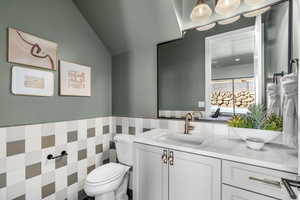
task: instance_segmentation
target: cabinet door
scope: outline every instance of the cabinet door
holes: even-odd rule
[[[249,192],[245,190],[240,189],[225,185],[223,185],[222,194],[222,200],[276,200],[270,197],[265,196],[258,194],[250,192]]]
[[[168,164],[162,161],[162,156],[164,152],[167,157],[167,150],[161,148],[145,145],[140,144],[136,144],[135,152],[134,171],[133,169],[134,175],[134,200],[168,200]]]
[[[173,151],[173,166],[170,162],[169,169],[169,200],[221,200],[221,160],[197,155],[193,154],[176,151],[169,150],[171,154]]]

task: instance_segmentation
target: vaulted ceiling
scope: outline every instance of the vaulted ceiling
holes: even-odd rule
[[[176,12],[175,5],[173,0],[73,0],[83,15],[113,55],[125,52],[137,46],[147,45],[164,41],[175,39],[181,37],[180,23],[178,20],[178,16]]]

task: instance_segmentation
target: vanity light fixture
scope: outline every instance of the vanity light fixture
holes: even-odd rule
[[[254,6],[262,3],[266,1],[264,0],[247,0],[243,1],[246,2],[244,3],[250,6]]]
[[[256,10],[243,14],[244,17],[255,17],[260,15],[266,12],[272,8],[269,6],[267,7]]]
[[[208,21],[212,14],[212,10],[206,2],[206,0],[198,0],[196,5],[193,9],[190,16],[191,20],[196,23],[204,23]]]
[[[242,0],[218,0],[218,1],[215,8],[216,13],[220,15],[227,15],[231,13],[232,13],[239,8],[241,1]]]
[[[201,31],[206,31],[215,27],[216,25],[216,23],[212,23],[207,25],[206,25],[196,28],[196,30]]]
[[[218,24],[223,25],[225,25],[233,23],[239,20],[240,19],[240,15],[237,16],[233,17],[223,20],[219,21],[218,20]]]

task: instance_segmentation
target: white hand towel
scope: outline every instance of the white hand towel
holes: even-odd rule
[[[281,115],[281,109],[280,94],[280,89],[279,85],[278,85],[274,83],[269,83],[267,86],[267,110],[268,114],[269,114],[273,113],[277,115]]]
[[[283,121],[283,141],[285,145],[292,147],[297,147],[298,145],[298,120],[297,116],[298,108],[298,78],[297,74],[290,74],[285,76],[281,79],[281,81],[282,101]]]

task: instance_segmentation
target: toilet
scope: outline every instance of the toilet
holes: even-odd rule
[[[116,144],[116,148],[117,156],[119,163],[109,163],[101,166],[93,170],[87,177],[85,182],[84,189],[87,195],[96,199],[94,200],[128,200],[127,192],[129,177],[129,171],[133,163],[133,148],[134,136],[125,134],[114,136],[114,140]]]

